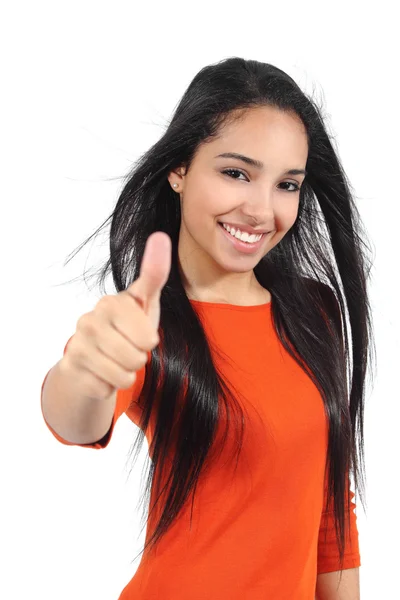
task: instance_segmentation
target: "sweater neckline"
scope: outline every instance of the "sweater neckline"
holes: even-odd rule
[[[202,307],[213,308],[234,310],[250,312],[261,310],[264,310],[271,307],[271,300],[267,303],[262,304],[258,305],[249,305],[245,306],[241,305],[237,305],[226,303],[221,303],[201,301],[192,299],[188,299],[191,303]]]

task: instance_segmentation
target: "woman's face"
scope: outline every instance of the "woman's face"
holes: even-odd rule
[[[304,179],[305,174],[286,174],[291,169],[305,170],[308,152],[308,146],[305,128],[296,115],[285,113],[272,107],[259,107],[245,111],[243,119],[222,128],[219,138],[200,146],[187,173],[180,169],[170,173],[168,178],[171,184],[178,183],[181,203],[181,222],[178,253],[188,289],[205,288],[219,292],[227,286],[233,291],[234,287],[240,284],[249,288],[254,280],[253,269],[262,258],[280,241],[293,225],[297,218],[299,202],[299,189]],[[221,222],[228,224],[233,223],[245,225],[268,232],[254,251],[247,252],[240,248],[232,236],[220,226]],[[261,162],[263,166],[255,167],[235,158],[217,157],[224,153],[237,153]]]

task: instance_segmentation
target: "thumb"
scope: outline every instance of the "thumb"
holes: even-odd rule
[[[171,250],[172,246],[170,237],[164,232],[159,231],[151,234],[147,240],[141,264],[139,278],[127,288],[127,292],[131,294],[139,303],[145,312],[149,315],[149,310],[159,299],[161,291],[168,279],[171,266]]]

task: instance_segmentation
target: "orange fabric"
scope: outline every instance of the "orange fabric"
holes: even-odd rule
[[[339,565],[332,510],[324,513],[325,484],[324,471],[328,437],[328,423],[322,398],[311,380],[284,349],[273,329],[270,304],[249,307],[192,301],[202,321],[218,368],[237,393],[246,417],[243,446],[236,472],[233,474],[234,459],[226,465],[227,453],[217,455],[209,471],[201,476],[192,507],[192,496],[174,524],[156,547],[155,553],[143,556],[135,574],[122,591],[119,600],[180,600],[226,600],[264,600],[268,598],[280,600],[314,600],[317,574],[338,570]],[[119,390],[116,410],[109,434],[99,442],[84,447],[101,448],[108,445],[116,421],[123,412],[137,425],[140,412],[137,402],[144,382],[144,367],[130,390]],[[351,491],[351,511],[347,515],[351,529],[351,543],[347,542],[343,569],[360,567],[360,560],[354,498]],[[231,452],[234,439],[231,428],[226,452]],[[60,442],[67,443],[53,432]]]

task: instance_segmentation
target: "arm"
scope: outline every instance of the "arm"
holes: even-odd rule
[[[43,382],[41,392],[41,407],[44,420],[58,436],[73,445],[93,444],[105,436],[110,427],[116,406],[117,392],[113,392],[107,399],[101,400],[84,396],[81,390],[82,386],[79,378],[64,371],[61,359],[52,368],[47,374]],[[64,354],[69,342],[69,340],[64,350]]]
[[[88,448],[101,449],[106,447],[110,441],[116,423],[120,416],[132,405],[135,409],[135,420],[130,417],[135,423],[139,422],[140,410],[136,401],[139,397],[144,384],[145,374],[145,366],[137,372],[137,378],[131,387],[127,389],[119,389],[115,392],[108,399],[100,401],[93,399],[86,399],[79,396],[79,381],[75,381],[64,374],[57,363],[47,374],[42,384],[41,395],[41,410],[44,421],[48,428],[57,440],[66,445],[74,445]],[[68,345],[69,339],[64,349],[64,355]]]
[[[316,600],[360,600],[359,568],[361,564],[356,512],[355,514],[356,505],[354,501],[355,494],[351,490],[348,479],[351,504],[350,511],[345,513],[345,517],[350,526],[350,540],[347,536],[347,542],[345,546],[344,560],[341,573],[340,570],[339,553],[336,538],[332,505],[328,511],[322,513],[318,541],[318,554],[316,592]],[[325,501],[327,491],[325,486]]]
[[[316,591],[316,600],[360,600],[360,589],[359,568],[357,567],[343,570],[341,579],[339,584],[340,571],[326,573],[322,573],[317,576]]]

